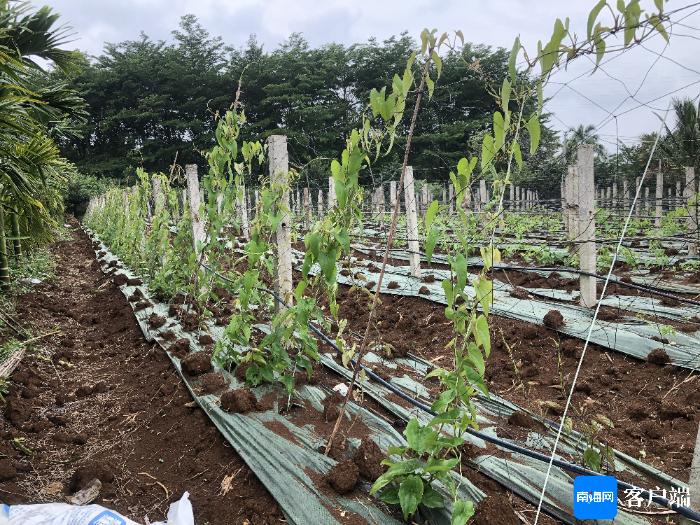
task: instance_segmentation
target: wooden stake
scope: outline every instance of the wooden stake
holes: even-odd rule
[[[407,166],[404,175],[404,198],[407,220],[407,234],[408,240],[409,262],[411,275],[417,277],[421,277],[418,231],[417,206],[414,185],[413,170],[411,166]]]
[[[275,290],[277,294],[287,305],[292,303],[292,284],[291,219],[289,197],[289,168],[286,136],[280,135],[272,135],[267,138],[268,148],[269,166],[271,183],[276,186],[280,186],[284,188],[276,209],[281,215],[281,220],[276,232],[277,258],[277,274],[275,282]],[[278,303],[276,307],[280,310],[286,307]]]
[[[165,196],[162,191],[161,180],[158,176],[154,176],[151,180],[152,192],[152,198],[154,205],[154,213],[158,213],[166,205],[166,201]]]
[[[455,200],[454,191],[454,186],[451,182],[448,185],[449,212],[450,214],[454,213],[455,210],[454,205],[454,198]]]
[[[395,208],[397,200],[397,182],[395,181],[390,181],[389,185],[390,197],[390,203],[392,211]]]

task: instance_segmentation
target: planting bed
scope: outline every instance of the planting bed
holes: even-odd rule
[[[231,230],[207,242],[206,262],[197,269],[190,255],[190,270],[197,278],[181,285],[189,295],[158,283],[158,249],[163,253],[162,270],[183,264],[168,247],[192,248],[186,216],[175,226],[145,232],[145,244],[157,238],[160,248],[145,253],[125,251],[123,244],[141,228],[140,212],[131,210],[129,227],[114,233],[105,222],[109,214],[119,214],[123,197],[114,191],[106,202],[96,202],[91,225],[114,242],[115,253],[95,235],[93,244],[99,263],[129,301],[145,337],[163,347],[198,404],[275,498],[289,522],[364,522],[364,511],[386,523],[402,520],[397,508],[368,496],[368,489],[383,469],[377,460],[389,456],[390,447],[406,446],[413,428],[432,424],[431,405],[447,386],[426,376],[436,367],[452,368],[453,358],[449,343],[458,328],[446,318],[444,308],[448,301],[442,280],[453,278],[439,252],[420,278],[410,276],[406,251],[394,250],[381,287],[378,291],[380,251],[364,245],[354,245],[353,257],[337,262],[339,319],[346,319],[345,344],[360,343],[367,327],[371,349],[363,361],[370,379],[360,378],[361,390],[350,401],[329,456],[322,454],[338,417],[340,397],[332,390],[354,376],[331,341],[310,325],[314,336],[306,336],[305,302],[298,296],[292,308],[296,336],[284,335],[284,314],[274,311],[269,289],[276,286],[267,270],[258,278],[251,270],[255,296],[240,279],[257,241],[245,245]],[[594,311],[578,306],[577,273],[563,269],[506,267],[528,263],[517,254],[487,274],[493,281],[488,333],[491,350],[484,377],[491,394],[472,396],[474,430],[460,431],[460,462],[444,470],[459,487],[458,500],[475,502],[478,522],[525,521],[537,505],[545,478],[548,482],[543,510],[559,522],[573,523],[571,499],[573,475],[597,468],[588,454],[595,451],[604,470],[614,472],[620,481],[646,488],[683,489],[697,422],[694,369],[700,364],[697,307],[692,273],[673,277],[656,269],[633,270],[622,264],[615,268],[621,282],[607,288],[598,319],[590,331]],[[285,393],[276,371],[260,386],[251,385],[247,365],[235,365],[242,355],[271,360],[280,348],[288,360],[276,362],[296,376],[294,394]],[[550,476],[547,464],[584,342],[591,341]],[[618,524],[669,523],[667,514],[641,513],[621,506]],[[474,279],[484,263],[471,257],[469,271],[462,269],[463,300],[472,301],[481,285]],[[298,240],[291,249],[292,285],[306,284],[300,271],[305,258],[316,256]],[[294,364],[300,348],[315,353],[317,344],[321,355],[312,377],[306,377]],[[445,498],[446,508],[419,507],[418,519],[443,524],[452,512],[452,498]],[[665,296],[625,286],[630,281],[645,284],[663,283]],[[132,273],[114,253],[122,254],[145,272],[143,276]],[[372,292],[380,292],[380,305],[368,328]],[[158,301],[148,288],[151,283],[172,298],[169,304]],[[322,294],[314,317],[329,314],[328,297]],[[215,344],[225,344],[222,362],[211,354]],[[265,253],[271,265],[280,263],[273,248]],[[441,481],[430,479],[434,490],[447,496]],[[311,275],[320,275],[323,261],[309,267]],[[465,414],[464,400],[451,413]],[[339,325],[332,321],[328,335],[333,337]],[[141,201],[127,195],[126,199],[137,207]],[[314,294],[313,285],[297,293]],[[486,311],[486,303],[480,299],[478,309]]]
[[[197,524],[278,523],[284,518],[277,504],[238,455],[231,449],[204,413],[191,403],[191,398],[167,356],[157,345],[146,343],[125,297],[99,269],[88,237],[75,227],[69,240],[51,246],[58,262],[56,280],[36,286],[33,291],[19,298],[17,316],[39,334],[60,330],[60,334],[44,339],[41,353],[26,356],[13,375],[6,406],[0,421],[3,437],[0,447],[0,498],[6,503],[59,501],[97,477],[104,485],[96,502],[115,509],[138,521],[163,519],[170,503],[189,490]]]

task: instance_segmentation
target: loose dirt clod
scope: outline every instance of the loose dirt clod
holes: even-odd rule
[[[339,494],[345,494],[351,492],[355,487],[359,480],[359,470],[357,465],[351,460],[344,460],[332,468],[328,473],[325,478],[332,488]]]
[[[154,329],[156,329],[162,327],[166,322],[166,318],[157,314],[153,313],[148,317],[148,322],[150,327]]]
[[[136,288],[132,294],[128,297],[129,302],[137,302],[143,298],[143,294],[140,288]]]
[[[430,274],[428,274],[422,278],[422,282],[427,283],[434,283],[435,281],[436,280],[434,275]]]
[[[666,351],[660,348],[657,348],[648,354],[647,358],[647,362],[661,366],[665,366],[671,362],[670,358],[666,352]]]
[[[218,394],[228,387],[228,383],[223,375],[217,372],[211,372],[201,376],[201,385],[200,389],[202,394]]]
[[[510,296],[513,297],[520,299],[527,299],[529,298],[529,294],[525,288],[519,287],[515,287],[510,291]]]
[[[418,293],[422,295],[430,295],[431,292],[430,291],[428,287],[424,286],[423,286],[419,289]]]
[[[661,304],[666,306],[675,307],[680,306],[680,301],[674,298],[670,297],[663,296],[662,298],[661,296]]]
[[[574,389],[576,392],[580,392],[584,394],[589,395],[592,393],[592,386],[589,382],[586,381],[577,383]]]
[[[137,312],[144,309],[149,307],[153,305],[152,304],[151,302],[146,300],[140,300],[134,307],[134,311]]]
[[[524,428],[531,429],[535,430],[540,429],[542,425],[535,421],[531,416],[524,412],[520,411],[514,411],[508,419],[508,424]]]
[[[190,354],[181,361],[182,368],[185,373],[192,376],[200,375],[212,370],[211,357],[211,353],[200,351]]]
[[[120,286],[127,284],[128,280],[128,279],[127,275],[119,273],[118,273],[113,276],[113,281],[115,285]]]
[[[128,278],[126,284],[130,286],[139,286],[143,284],[143,283],[142,279],[138,278]]]
[[[387,286],[388,289],[397,289],[401,286],[399,286],[398,282],[394,281],[390,281]]]
[[[663,433],[662,429],[656,422],[650,421],[646,421],[642,423],[641,428],[642,432],[649,438],[655,440],[659,439],[663,437]]]
[[[562,354],[568,357],[578,357],[581,350],[582,343],[575,339],[567,339],[562,342],[560,348]]]
[[[612,308],[605,307],[601,307],[598,314],[597,318],[600,320],[609,322],[618,320],[620,317],[619,310]]]
[[[0,481],[8,481],[14,479],[17,475],[17,470],[10,459],[0,459]]]
[[[386,468],[381,462],[384,458],[382,451],[372,439],[365,437],[362,441],[353,459],[358,468],[360,475],[369,481],[374,481],[382,475]]]
[[[239,389],[225,392],[221,397],[221,408],[225,411],[233,413],[246,413],[255,409],[257,401],[255,395],[247,388],[241,388]]]
[[[187,338],[180,338],[173,344],[171,348],[174,352],[182,355],[190,351],[190,340]]]
[[[338,392],[333,392],[331,395],[327,396],[323,403],[324,408],[323,413],[324,418],[326,422],[335,421],[340,413],[340,406],[344,399]]]
[[[561,328],[565,323],[563,316],[560,311],[555,309],[551,310],[544,316],[543,321],[544,325],[550,328],[555,329]]]
[[[70,493],[75,493],[87,487],[93,479],[97,479],[104,484],[112,483],[115,478],[110,468],[107,467],[98,463],[89,463],[76,469],[70,479],[69,484],[69,489]]]
[[[638,402],[631,405],[628,410],[628,414],[631,419],[637,421],[649,418],[650,416],[650,410],[643,402]]]
[[[203,334],[201,335],[200,335],[198,340],[200,345],[210,345],[214,343],[214,340],[211,335],[207,334]]]
[[[539,336],[539,332],[538,327],[537,327],[533,325],[529,325],[525,327],[525,328],[522,332],[522,338],[530,340],[535,339]]]

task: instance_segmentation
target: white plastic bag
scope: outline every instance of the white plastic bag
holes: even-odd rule
[[[190,501],[189,500],[189,493],[185,492],[179,501],[171,504],[167,516],[167,522],[159,522],[152,525],[194,525],[193,509]]]
[[[64,503],[51,503],[47,504],[0,506],[0,525],[140,525],[116,512],[97,505],[76,506]],[[167,517],[167,522],[157,522],[152,525],[194,525],[193,511],[189,498],[189,493],[185,492],[180,500],[170,505]]]

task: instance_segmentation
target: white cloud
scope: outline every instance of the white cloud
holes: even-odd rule
[[[141,30],[155,39],[167,39],[183,14],[194,13],[212,34],[222,36],[226,42],[238,46],[243,45],[252,32],[269,49],[273,49],[292,32],[302,32],[313,46],[335,41],[346,43],[364,41],[369,37],[385,38],[406,30],[417,37],[423,27],[435,27],[441,30],[461,29],[468,41],[509,48],[517,34],[528,49],[534,50],[538,39],[547,39],[556,17],[570,17],[573,28],[580,34],[585,33],[586,16],[594,1],[563,2],[556,0],[441,0],[295,0],[90,0],[47,0],[77,32],[78,38],[72,45],[94,54],[100,53],[105,41],[117,41],[136,38]],[[658,119],[651,108],[631,108],[700,79],[700,72],[685,70],[669,60],[673,60],[692,68],[700,52],[700,39],[677,36],[665,50],[662,39],[657,37],[644,49],[636,48],[612,60],[593,76],[586,74],[593,67],[585,57],[554,76],[554,82],[567,83],[579,93],[555,83],[548,86],[546,94],[554,97],[547,109],[557,115],[552,124],[559,129],[580,124],[603,124],[599,132],[614,143],[615,136],[632,137],[658,128]],[[697,37],[700,24],[700,10],[683,21],[688,27],[676,27],[677,32]],[[680,91],[675,95],[696,96],[700,91],[700,83]],[[665,108],[671,96],[666,96],[650,104],[655,108]],[[617,132],[614,119],[607,115],[617,107]],[[636,96],[633,101],[622,83]],[[667,58],[656,59],[661,51]]]

